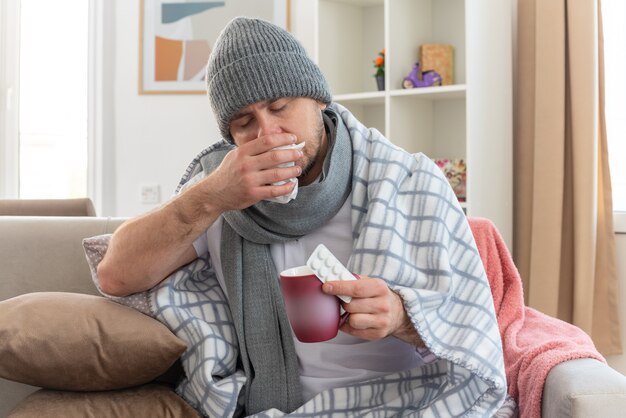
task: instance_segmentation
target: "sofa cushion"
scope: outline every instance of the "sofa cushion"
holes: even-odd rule
[[[135,309],[147,315],[151,315],[150,308],[149,295],[149,291],[140,292],[126,296],[120,297],[110,295],[102,291],[97,272],[97,267],[104,257],[108,248],[112,234],[104,234],[83,239],[83,247],[90,270],[92,279],[100,294],[118,303]]]
[[[102,392],[67,392],[44,389],[37,391],[25,399],[9,414],[7,418],[39,418],[43,417],[54,418],[74,418],[93,417],[122,418],[132,417],[137,418],[158,418],[162,417],[175,418],[191,418],[200,417],[196,411],[170,389],[159,385],[152,384],[130,389]]]
[[[172,333],[161,323],[132,309],[97,296],[56,292],[43,292],[23,295],[0,302],[0,377],[18,382],[52,389],[85,391],[117,389],[148,383],[166,371],[179,357],[186,348],[186,344]]]

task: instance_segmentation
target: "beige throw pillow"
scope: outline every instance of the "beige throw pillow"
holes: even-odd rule
[[[199,418],[198,413],[181,398],[170,389],[159,385],[152,384],[136,388],[105,392],[63,392],[44,389],[37,391],[25,399],[9,414],[7,418],[74,418],[95,417],[118,418]]]
[[[0,302],[0,377],[23,383],[52,389],[86,391],[118,389],[148,383],[166,371],[180,357],[187,345],[158,321],[134,310],[101,297],[69,293],[44,292],[27,294]]]

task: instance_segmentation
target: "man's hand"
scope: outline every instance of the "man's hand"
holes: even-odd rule
[[[294,162],[302,157],[302,151],[295,149],[274,150],[273,148],[296,143],[296,137],[291,134],[282,133],[262,136],[237,147],[226,155],[218,168],[202,182],[210,196],[213,204],[218,205],[221,211],[235,210],[246,208],[264,199],[290,194],[295,185],[292,181],[278,187],[271,184],[301,175],[301,168],[297,165],[290,167],[276,167],[280,164]]]
[[[301,150],[271,150],[276,147],[295,143],[296,139],[292,134],[278,133],[260,137],[243,144],[227,154],[218,168],[209,176],[186,190],[164,205],[147,214],[125,222],[114,234],[106,254],[98,268],[101,289],[112,295],[124,296],[151,288],[161,281],[173,271],[196,258],[193,241],[209,227],[224,211],[245,208],[261,200],[290,193],[295,185],[291,182],[275,187],[271,183],[299,176],[301,169],[298,165],[277,169],[277,165],[302,158]]]
[[[405,310],[400,296],[391,290],[383,280],[361,276],[359,280],[337,281],[328,281],[321,287],[326,294],[352,296],[351,303],[343,303],[343,307],[350,314],[347,320],[340,329],[345,332],[356,337],[368,340],[378,340],[392,335],[418,347],[424,347],[423,342],[415,330]]]

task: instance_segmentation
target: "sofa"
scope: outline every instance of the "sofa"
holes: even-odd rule
[[[125,220],[118,218],[94,217],[78,217],[0,216],[0,301],[33,292],[64,292],[93,295],[99,295],[92,281],[82,246],[82,239],[112,232]],[[550,371],[543,392],[542,417],[620,417],[626,414],[626,377],[601,362],[590,359],[577,359],[561,363]],[[0,379],[0,417],[6,417],[15,406],[39,388]]]
[[[90,198],[76,198],[72,199],[0,199],[0,216],[96,216],[94,204]]]

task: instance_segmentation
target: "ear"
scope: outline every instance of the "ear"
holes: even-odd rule
[[[318,104],[320,108],[321,111],[322,109],[322,111],[326,109],[327,108],[327,104],[322,102],[318,102]]]

